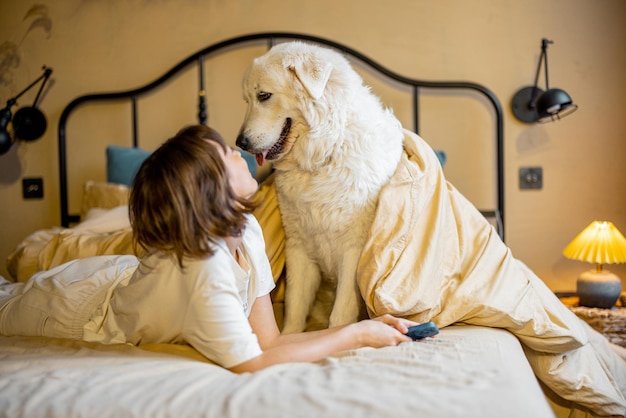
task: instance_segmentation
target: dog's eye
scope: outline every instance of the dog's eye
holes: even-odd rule
[[[262,102],[268,100],[272,95],[271,93],[265,92],[259,92],[257,97],[260,102]]]

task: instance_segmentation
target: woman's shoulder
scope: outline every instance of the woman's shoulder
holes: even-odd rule
[[[162,274],[166,272],[175,270],[184,276],[187,273],[205,269],[211,269],[213,266],[228,263],[229,256],[226,244],[223,240],[219,240],[212,244],[213,254],[202,258],[183,256],[183,267],[182,270],[175,255],[171,253],[160,251],[156,251],[148,254],[142,258],[141,263],[146,270],[144,271],[153,271],[158,274]]]
[[[251,214],[246,214],[247,220],[246,228],[244,234],[244,238],[251,238],[263,241],[263,234],[262,229],[258,221],[255,216]]]

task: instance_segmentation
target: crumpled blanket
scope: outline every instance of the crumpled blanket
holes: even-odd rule
[[[360,259],[357,275],[361,292],[371,316],[393,314],[421,322],[432,320],[442,328],[455,322],[507,329],[520,339],[536,376],[557,395],[581,405],[597,414],[623,416],[626,412],[626,362],[611,350],[609,343],[566,308],[538,277],[522,262],[514,258],[495,230],[473,205],[447,181],[435,154],[428,144],[416,134],[405,130],[404,153],[397,171],[381,192],[374,222]]]

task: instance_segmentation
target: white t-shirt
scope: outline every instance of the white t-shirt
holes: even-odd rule
[[[270,265],[265,252],[262,231],[256,219],[250,215],[240,248],[239,264],[228,250],[225,242],[221,242],[216,246],[214,255],[204,260],[185,259],[182,271],[175,258],[159,253],[146,256],[126,285],[122,283],[115,290],[102,326],[94,333],[85,332],[86,339],[112,343],[120,342],[141,343],[188,343],[209,359],[227,368],[254,358],[262,353],[258,340],[248,321],[248,316],[256,298],[267,294],[275,287]]]

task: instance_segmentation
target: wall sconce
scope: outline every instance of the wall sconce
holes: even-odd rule
[[[548,78],[547,45],[554,42],[544,38],[542,41],[541,53],[537,69],[534,85],[522,88],[514,95],[512,102],[512,110],[517,119],[526,123],[532,123],[536,122],[543,123],[558,120],[574,112],[578,107],[572,100],[568,93],[561,89],[555,88],[550,89]],[[545,92],[538,87],[538,83],[542,61],[544,63],[546,91]]]
[[[46,119],[44,115],[36,106],[37,102],[45,84],[53,70],[44,66],[43,69],[44,73],[15,97],[8,100],[5,108],[0,111],[0,155],[6,154],[15,140],[33,141],[41,137],[45,132],[47,125]],[[41,80],[43,81],[32,106],[26,106],[21,108],[16,112],[12,122],[12,132],[9,132],[8,126],[12,118],[11,107],[14,106],[19,98]]]
[[[589,225],[570,242],[563,252],[566,257],[575,260],[596,264],[596,269],[582,273],[577,280],[577,293],[579,297],[579,305],[583,306],[603,308],[610,308],[615,304],[621,293],[622,285],[620,278],[607,270],[603,270],[603,264],[626,263],[626,239],[616,227],[610,222],[604,222],[594,221]]]

